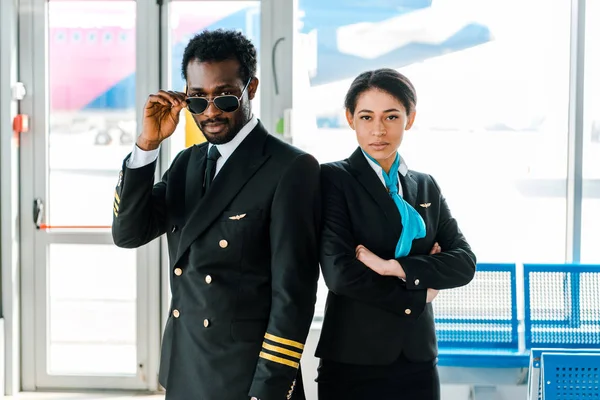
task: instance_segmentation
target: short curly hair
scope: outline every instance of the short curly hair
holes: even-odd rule
[[[196,60],[203,62],[219,62],[234,58],[238,60],[240,64],[240,69],[239,73],[240,77],[244,83],[251,78],[256,76],[257,66],[257,54],[256,49],[252,42],[241,33],[234,30],[227,30],[220,29],[211,31],[206,30],[194,36],[185,48],[181,67],[183,80],[187,80],[187,67],[190,62]]]

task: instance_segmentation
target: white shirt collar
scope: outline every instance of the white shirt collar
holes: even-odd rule
[[[258,124],[258,119],[253,115],[249,122],[245,125],[242,128],[234,138],[229,142],[224,144],[220,144],[216,145],[216,146],[219,151],[220,155],[221,155],[217,161],[217,173],[220,168],[234,152],[237,148],[242,142]],[[214,145],[209,143],[208,151]]]
[[[363,154],[368,162],[378,175],[381,175],[382,180],[383,179],[382,170],[383,172],[382,167],[365,154],[363,150]],[[400,162],[398,171],[402,176],[406,176],[407,172],[408,172],[408,168],[402,156],[398,156],[400,157],[399,163]]]
[[[376,173],[383,185],[385,186],[385,181],[383,175],[383,171],[382,167],[368,157],[363,150],[363,154],[367,161]],[[402,176],[406,176],[407,172],[408,172],[408,168],[402,156],[398,156],[400,157],[399,163],[399,167],[398,171]],[[399,183],[399,193],[402,197],[402,188]]]

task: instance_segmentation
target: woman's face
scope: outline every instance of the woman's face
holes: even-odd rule
[[[376,89],[369,89],[361,94],[358,98],[354,114],[347,110],[346,115],[349,124],[356,132],[359,145],[365,152],[375,159],[387,170],[394,160],[398,149],[403,139],[404,131],[410,129],[414,121],[415,115],[414,110],[409,116],[401,102],[389,93]]]

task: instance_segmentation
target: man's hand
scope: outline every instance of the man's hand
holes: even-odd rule
[[[157,93],[149,96],[144,109],[142,125],[142,132],[137,141],[137,146],[145,151],[157,149],[162,141],[171,136],[174,132],[179,122],[179,115],[181,110],[187,105],[186,100],[187,96],[183,93],[170,91],[164,91],[162,90]]]

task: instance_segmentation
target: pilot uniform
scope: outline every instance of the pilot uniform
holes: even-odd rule
[[[255,117],[230,142],[222,145],[203,144],[190,147],[178,154],[160,182],[154,183],[157,150],[148,153],[137,149],[125,159],[116,191],[112,232],[115,245],[126,248],[138,248],[166,232],[169,247],[172,301],[163,339],[159,381],[166,389],[166,400],[241,400],[254,396],[262,400],[304,399],[299,364],[313,315],[318,281],[318,230],[320,218],[319,164],[313,157],[269,134]],[[218,154],[213,178],[205,181],[204,174],[212,151]]]

